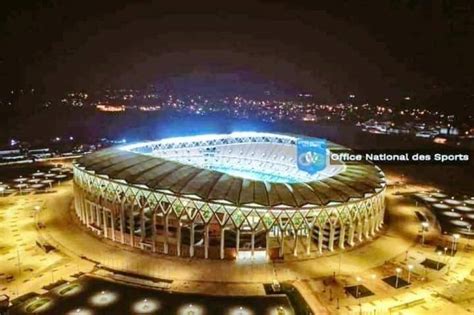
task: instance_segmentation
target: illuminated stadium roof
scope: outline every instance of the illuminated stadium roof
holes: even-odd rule
[[[199,199],[204,201],[227,204],[272,207],[276,206],[297,207],[340,203],[363,198],[376,192],[383,188],[385,183],[383,174],[379,168],[371,164],[331,165],[328,162],[326,168],[314,175],[298,170],[296,162],[296,146],[297,136],[265,133],[246,132],[240,133],[173,138],[106,149],[82,157],[75,163],[87,171],[135,186],[165,193]],[[335,144],[328,143],[329,150],[342,147]]]

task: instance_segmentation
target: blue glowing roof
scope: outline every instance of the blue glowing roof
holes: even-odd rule
[[[232,134],[176,138],[111,148],[95,152],[78,159],[76,165],[94,173],[105,175],[112,179],[125,181],[131,185],[137,185],[165,193],[185,195],[208,201],[216,201],[239,205],[281,206],[298,207],[309,205],[325,205],[331,203],[345,202],[353,198],[362,198],[379,190],[385,186],[384,176],[380,169],[371,164],[362,163],[358,164],[329,166],[322,171],[314,175],[299,171],[294,160],[295,141],[296,137],[278,134],[260,133],[239,133]],[[329,150],[339,146],[330,143]]]

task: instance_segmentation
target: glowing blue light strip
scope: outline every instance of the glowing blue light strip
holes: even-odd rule
[[[140,147],[144,146],[148,146],[162,144],[181,143],[198,142],[198,141],[202,142],[216,140],[222,140],[235,138],[242,137],[247,137],[251,138],[264,137],[285,139],[289,141],[296,141],[296,137],[285,135],[271,133],[257,132],[234,132],[230,134],[211,134],[191,136],[177,137],[167,138],[155,141],[141,142],[123,146],[119,147],[121,150],[132,151]]]
[[[345,166],[334,166],[328,167],[317,173],[312,175],[298,169],[293,154],[297,153],[282,152],[287,157],[284,161],[267,158],[254,157],[248,158],[242,156],[238,156],[219,154],[222,163],[210,157],[192,154],[184,156],[176,152],[170,155],[166,153],[170,150],[179,150],[184,149],[189,151],[189,147],[226,146],[241,145],[261,143],[266,143],[274,145],[295,146],[298,137],[271,133],[259,132],[234,132],[230,134],[213,134],[167,138],[155,141],[136,143],[120,147],[120,149],[163,158],[197,167],[216,171],[242,178],[267,182],[289,183],[304,182],[308,182],[330,177],[344,170]],[[259,169],[254,165],[260,163],[266,169]]]

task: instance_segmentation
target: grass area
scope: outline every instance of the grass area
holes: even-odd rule
[[[29,293],[22,295],[12,300],[11,301],[12,305],[18,305],[23,303],[35,297],[39,296],[39,294],[34,292],[29,292]]]
[[[45,298],[37,298],[32,302],[27,305],[25,309],[27,313],[33,313],[40,310],[41,308],[45,307],[51,302],[49,299]]]
[[[66,287],[60,289],[58,292],[61,295],[66,295],[71,292],[79,288],[80,288],[79,284],[74,283],[74,284],[67,285]]]

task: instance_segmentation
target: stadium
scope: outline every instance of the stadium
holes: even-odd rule
[[[383,225],[385,180],[383,172],[376,166],[367,162],[349,163],[326,163],[325,168],[313,175],[299,169],[296,162],[298,136],[267,133],[241,132],[237,133],[172,138],[105,149],[81,157],[74,164],[75,213],[83,225],[100,236],[133,247],[152,252],[176,256],[221,259],[237,259],[249,257],[263,257],[273,259],[288,257],[307,257],[350,247],[372,239]],[[344,148],[334,143],[327,143],[327,150],[332,151]]]

